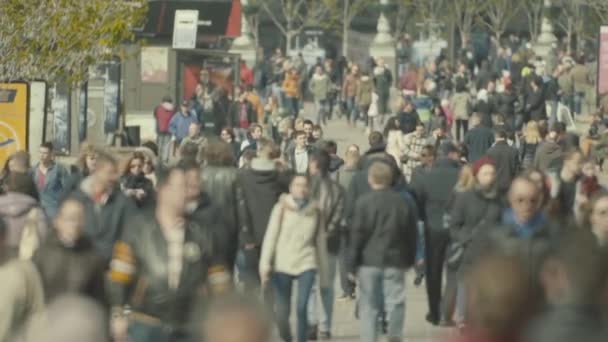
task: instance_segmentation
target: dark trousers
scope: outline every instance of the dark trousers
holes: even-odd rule
[[[429,312],[429,318],[435,321],[439,321],[441,312],[442,284],[442,279],[447,245],[449,242],[449,232],[444,229],[427,229],[425,238],[426,246],[426,286],[428,298]]]
[[[347,263],[348,251],[348,238],[345,233],[342,237],[339,255],[339,272],[341,288],[343,293],[341,294],[348,296],[354,294],[355,288],[354,284],[348,277],[348,271],[346,267]]]
[[[239,281],[241,281],[243,285],[245,293],[256,296],[263,296],[265,304],[269,307],[273,307],[274,301],[274,292],[269,286],[262,288],[261,280],[259,276],[259,265],[260,249],[256,247],[248,250],[244,249],[240,250],[236,262],[239,273]]]
[[[458,119],[456,121],[456,137],[457,141],[462,141],[460,136],[464,139],[464,136],[467,134],[468,130],[468,120]],[[461,131],[462,131],[462,135],[461,135]]]

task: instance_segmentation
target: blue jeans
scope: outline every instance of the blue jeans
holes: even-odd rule
[[[549,104],[551,109],[550,108],[549,123],[550,127],[556,122],[558,121],[558,116],[557,118],[558,110],[558,101],[556,100],[554,101],[548,101]]]
[[[327,121],[328,113],[328,102],[326,99],[322,100],[316,100],[315,98],[315,108],[317,112],[317,119],[316,121],[317,125],[322,125],[320,124],[326,125]]]
[[[328,274],[330,282],[329,287],[320,287],[320,294],[321,304],[320,311],[317,304],[318,302],[317,289],[318,287],[316,283],[311,290],[308,306],[308,319],[309,325],[319,325],[319,332],[331,332],[334,300],[335,296],[334,291],[334,284],[336,273],[338,257],[331,255],[328,255],[329,269],[329,274]]]
[[[169,163],[171,155],[171,134],[167,133],[157,133],[157,143],[159,154],[159,163],[162,165],[166,165]]]
[[[355,123],[358,118],[358,110],[356,104],[355,97],[347,97],[346,102],[346,118],[348,122],[352,122]]]
[[[173,332],[166,330],[163,326],[146,324],[138,321],[129,321],[128,334],[129,342],[192,342],[195,340],[190,336],[183,333]]]
[[[278,272],[272,274],[272,283],[276,292],[276,317],[280,336],[283,341],[288,342],[292,342],[292,337],[289,320],[291,309],[291,304],[292,284],[295,279],[298,283],[297,300],[297,306],[296,310],[297,318],[297,342],[306,342],[308,329],[307,313],[307,309],[310,293],[316,277],[316,270],[310,270],[294,276]]]
[[[391,268],[384,268],[364,266],[359,268],[358,274],[360,290],[360,307],[359,311],[361,327],[361,342],[376,342],[378,339],[377,324],[377,320],[383,309],[385,310],[388,324],[387,330],[389,339],[401,339],[402,335],[405,317],[405,269]]]
[[[289,110],[291,116],[292,116],[297,119],[299,112],[300,108],[299,103],[299,99],[296,97],[286,97],[286,109]]]

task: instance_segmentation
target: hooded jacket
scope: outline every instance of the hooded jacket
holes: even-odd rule
[[[0,215],[7,224],[7,244],[10,256],[17,256],[24,229],[29,220],[34,224],[38,235],[38,241],[43,242],[48,232],[47,220],[45,215],[38,203],[34,198],[24,194],[14,192],[10,192],[0,197]]]
[[[171,120],[175,113],[174,107],[172,103],[168,102],[164,102],[157,106],[154,111],[154,115],[156,120],[156,126],[157,134],[169,134],[169,124]]]
[[[320,101],[325,100],[327,97],[332,85],[331,81],[327,75],[325,74],[320,75],[315,73],[311,78],[309,85],[309,89],[315,100]]]

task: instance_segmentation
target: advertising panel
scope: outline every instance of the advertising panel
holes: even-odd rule
[[[8,157],[15,152],[21,150],[26,150],[28,146],[29,103],[29,87],[27,83],[0,83],[0,165],[4,165]]]
[[[597,97],[600,101],[604,96],[608,96],[608,25],[600,27],[599,43],[598,60],[598,68]]]

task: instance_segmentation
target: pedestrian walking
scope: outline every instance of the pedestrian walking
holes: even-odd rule
[[[325,248],[320,239],[319,229],[324,229],[322,216],[317,203],[310,199],[309,178],[305,175],[295,175],[291,181],[289,194],[283,195],[274,207],[272,211],[262,247],[259,270],[262,283],[266,286],[272,286],[276,293],[276,309],[275,316],[278,322],[279,333],[283,341],[293,341],[289,320],[292,300],[292,283],[297,280],[296,318],[296,341],[301,342],[307,341],[308,326],[307,312],[310,293],[315,281],[321,263],[326,262],[322,253]]]
[[[159,150],[159,159],[161,164],[165,165],[169,163],[171,155],[171,140],[172,136],[169,127],[171,120],[175,114],[175,110],[171,96],[165,96],[160,104],[154,109],[154,116],[156,123],[157,143]]]
[[[372,191],[357,200],[354,217],[352,221],[352,233],[350,265],[353,281],[357,279],[360,290],[360,303],[361,341],[372,342],[378,340],[377,331],[377,319],[385,310],[388,319],[387,332],[389,341],[400,341],[402,337],[405,314],[405,271],[414,265],[416,252],[417,216],[396,191],[392,190],[393,172],[388,165],[376,161],[369,167],[368,178]]]
[[[40,203],[48,218],[53,218],[57,211],[61,199],[68,186],[69,180],[69,174],[66,168],[55,161],[55,153],[53,144],[49,142],[45,142],[40,147],[40,159],[39,163],[35,165],[32,171],[32,175],[40,197]]]

